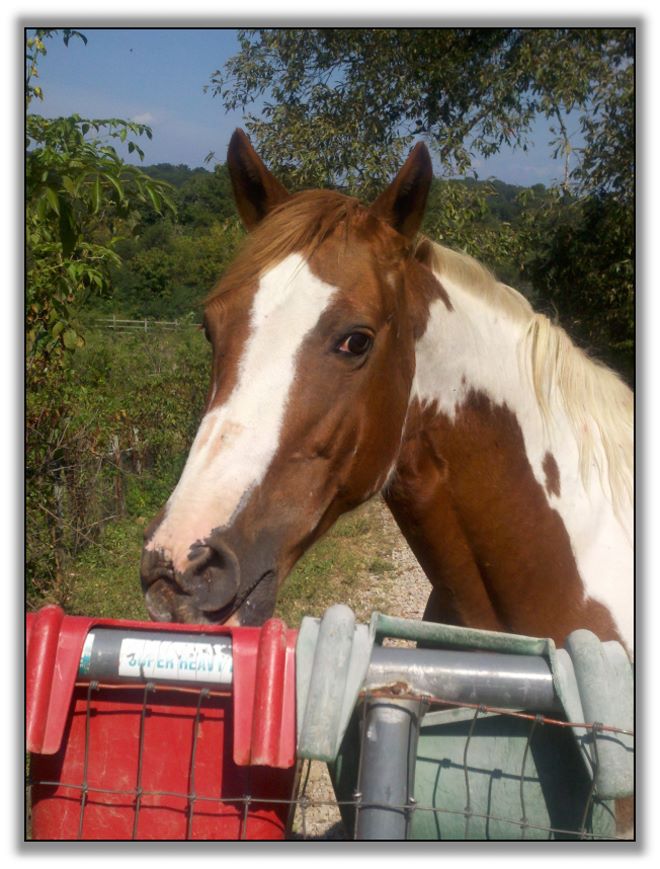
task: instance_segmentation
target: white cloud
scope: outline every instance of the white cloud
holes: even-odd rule
[[[132,122],[140,124],[152,125],[156,123],[156,117],[152,113],[147,111],[133,116],[131,119]]]

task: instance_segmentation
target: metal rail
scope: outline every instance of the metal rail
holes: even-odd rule
[[[373,646],[364,686],[366,690],[395,686],[408,693],[444,697],[450,701],[491,705],[509,709],[532,709],[539,712],[557,711],[557,703],[552,674],[546,660],[537,656],[424,649],[409,649]],[[98,681],[108,683],[141,683],[162,681],[182,684],[197,683],[228,686],[232,685],[232,642],[229,636],[160,632],[156,630],[130,630],[111,628],[94,628],[86,637],[79,669],[79,678],[83,681]]]
[[[496,653],[400,648],[373,646],[364,688],[370,689],[399,684],[413,693],[441,696],[448,700],[496,706],[508,709],[532,709],[538,712],[557,711],[557,702],[552,673],[546,660],[538,656]]]

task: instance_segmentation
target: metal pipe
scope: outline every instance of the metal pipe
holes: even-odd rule
[[[201,634],[97,627],[89,632],[84,643],[78,674],[80,680],[116,683],[143,683],[147,681],[227,687],[232,685],[233,662],[231,636],[210,636]]]
[[[479,703],[514,709],[530,708],[540,712],[554,711],[557,705],[551,669],[543,657],[538,656],[428,649],[414,649],[374,646],[364,687],[371,690],[396,684],[409,688],[411,692],[435,696],[454,702]],[[113,682],[132,682],[161,681],[230,686],[232,682],[232,645],[230,636],[98,627],[89,632],[85,641],[79,669],[79,679]]]
[[[474,652],[374,646],[364,687],[371,690],[399,683],[398,687],[407,686],[411,693],[425,694],[456,702],[475,703],[509,709],[532,709],[538,712],[555,711],[558,703],[554,688],[552,673],[546,660],[540,656],[510,655],[499,653]]]
[[[414,806],[414,781],[420,721],[425,703],[419,700],[385,700],[372,698],[367,700],[362,735],[362,747],[357,797],[356,840],[407,840]]]

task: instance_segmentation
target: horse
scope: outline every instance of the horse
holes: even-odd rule
[[[153,620],[257,626],[273,614],[278,589],[300,556],[343,515],[380,492],[432,586],[423,619],[477,628],[550,638],[558,645],[576,628],[588,628],[602,640],[617,640],[633,653],[633,396],[627,385],[612,371],[579,349],[562,328],[534,310],[522,294],[500,282],[476,260],[419,234],[433,173],[427,146],[418,142],[388,187],[368,206],[333,189],[290,193],[266,167],[241,129],[230,140],[227,161],[238,212],[248,232],[241,249],[204,303],[204,329],[212,347],[212,374],[204,413],[177,487],[146,531],[140,573],[148,611]]]

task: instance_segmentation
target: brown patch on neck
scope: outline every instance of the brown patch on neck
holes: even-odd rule
[[[561,490],[560,481],[560,473],[555,459],[552,453],[546,452],[542,465],[545,476],[545,483],[546,491],[550,494],[560,497]]]
[[[559,514],[549,506],[544,488],[537,481],[527,458],[522,432],[514,413],[505,405],[494,405],[485,394],[472,391],[451,420],[433,405],[423,408],[417,401],[411,406],[396,474],[385,496],[396,520],[433,585],[437,607],[431,614],[435,619],[483,629],[500,630],[552,639],[560,646],[568,634],[579,628],[591,629],[601,640],[620,639],[610,612],[602,604],[586,597],[568,533]]]

